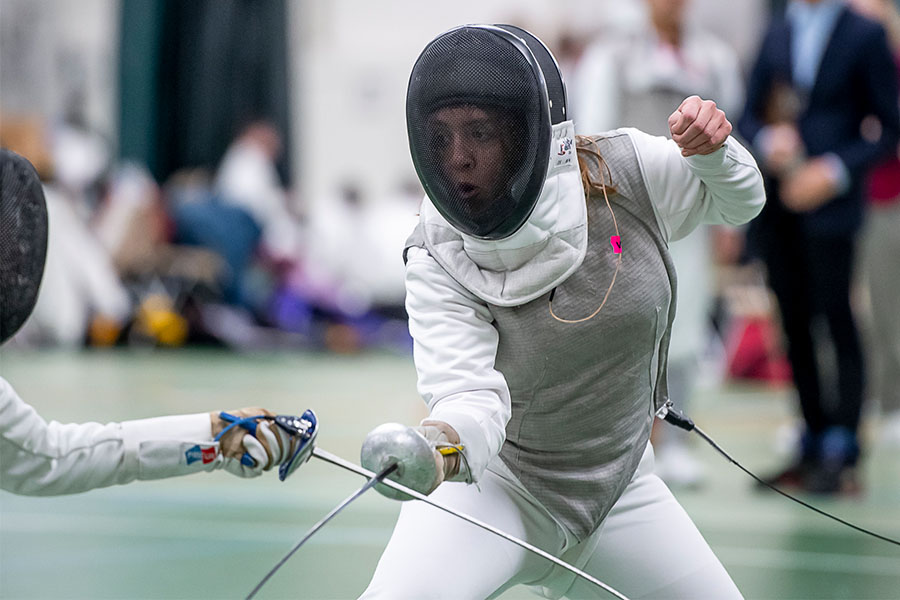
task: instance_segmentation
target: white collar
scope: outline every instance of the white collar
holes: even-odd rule
[[[427,197],[423,202],[421,216],[426,245],[434,258],[458,281],[478,297],[497,305],[508,306],[523,304],[548,292],[571,274],[583,261],[587,246],[587,210],[576,154],[573,121],[566,121],[553,127],[549,168],[540,197],[531,215],[522,227],[512,235],[501,240],[483,240],[460,233],[441,216]]]

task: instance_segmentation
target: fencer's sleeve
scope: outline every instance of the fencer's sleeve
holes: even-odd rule
[[[222,466],[224,460],[212,438],[208,413],[147,419],[106,424],[92,423],[74,424],[48,423],[28,404],[21,399],[8,382],[0,379],[0,488],[14,493],[26,495],[56,495],[82,492],[91,489],[126,483],[136,479],[155,479],[211,470]]]
[[[642,173],[660,228],[668,241],[682,239],[700,224],[718,224],[739,225],[747,222],[759,214],[765,202],[765,194],[762,176],[753,156],[733,137],[728,137],[722,148],[710,154],[682,157],[680,149],[674,141],[664,137],[652,136],[635,129],[623,129],[628,134],[634,145]]]
[[[414,341],[414,358],[418,379],[418,389],[430,410],[429,418],[446,422],[456,430],[465,449],[469,472],[461,472],[454,480],[479,480],[490,460],[498,454],[505,439],[505,428],[511,413],[510,395],[505,378],[494,368],[499,337],[487,307],[448,275],[424,249],[412,247],[407,253],[406,306],[409,316],[409,329]]]

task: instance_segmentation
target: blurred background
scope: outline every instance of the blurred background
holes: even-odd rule
[[[422,193],[407,151],[404,103],[408,71],[423,46],[438,33],[462,22],[513,22],[534,31],[551,46],[566,71],[573,71],[585,47],[606,35],[615,34],[646,21],[646,7],[640,1],[470,2],[424,9],[416,2],[365,3],[348,1],[206,1],[88,0],[84,2],[3,0],[0,4],[0,103],[3,145],[31,159],[47,182],[54,222],[65,219],[66,226],[54,227],[50,262],[40,306],[18,343],[67,346],[220,344],[240,349],[264,347],[328,347],[342,352],[370,346],[408,347],[403,331],[391,322],[403,318],[402,245],[414,222]],[[689,4],[687,18],[727,39],[746,63],[751,59],[770,6],[758,0],[720,2],[701,0]]]
[[[641,0],[459,0],[447,4],[405,0],[0,0],[0,144],[31,159],[45,183],[51,227],[47,266],[38,306],[23,331],[0,351],[0,373],[49,421],[107,421],[259,403],[281,413],[321,412],[323,447],[355,461],[364,433],[384,421],[415,422],[423,416],[405,321],[402,250],[423,194],[408,154],[404,107],[408,75],[419,52],[435,35],[464,22],[512,23],[532,31],[553,50],[570,85],[570,100],[593,49],[646,29],[652,5]],[[286,483],[236,484],[217,475],[149,483],[58,499],[19,498],[0,491],[0,596],[7,598],[171,598],[242,597],[307,528],[360,482],[313,463]],[[760,493],[706,447],[669,440],[677,465],[667,479],[748,598],[896,598],[900,583],[900,555]],[[791,453],[800,433],[776,304],[766,286],[764,269],[746,254],[740,230],[708,231],[708,262],[696,267],[709,290],[693,332],[691,410],[697,422],[756,469]],[[350,598],[361,592],[388,537],[398,507],[373,493],[297,556],[259,597]],[[863,432],[873,443],[866,457],[863,493],[824,500],[835,512],[894,536],[900,532],[900,416],[867,399]],[[689,29],[706,31],[730,52],[729,76],[740,83],[728,109],[734,123],[743,108],[742,90],[770,17],[783,12],[786,2],[777,0],[671,1]],[[873,322],[863,269],[852,295],[865,340]],[[503,598],[530,597],[515,589]]]

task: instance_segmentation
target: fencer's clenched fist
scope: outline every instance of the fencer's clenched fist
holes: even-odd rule
[[[279,465],[290,457],[296,441],[272,421],[264,418],[253,419],[253,417],[274,417],[273,413],[263,408],[253,407],[223,413],[216,411],[210,413],[211,431],[214,439],[221,435],[219,442],[219,449],[224,459],[224,469],[241,477],[254,477]],[[233,422],[223,419],[223,414],[239,419],[249,419],[255,422],[255,427],[250,428],[246,425],[231,426]]]
[[[676,111],[669,116],[668,123],[672,138],[682,150],[682,156],[705,155],[720,149],[732,130],[732,125],[727,119],[725,113],[716,106],[715,102],[708,100],[704,100],[697,96],[690,96],[683,101]]]
[[[436,469],[439,475],[440,482],[453,477],[459,472],[460,464],[460,453],[444,454],[440,453],[441,448],[458,446],[460,442],[459,436],[455,429],[443,421],[427,420],[414,429],[432,445]]]

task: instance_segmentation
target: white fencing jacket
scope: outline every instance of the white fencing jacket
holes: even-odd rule
[[[406,282],[410,332],[414,339],[414,356],[418,377],[418,389],[430,409],[430,418],[445,421],[458,432],[466,450],[470,472],[460,472],[456,480],[479,479],[490,461],[498,454],[506,438],[506,427],[511,415],[510,393],[504,376],[495,367],[499,337],[487,302],[451,276],[424,247],[408,248]],[[702,223],[743,224],[759,213],[765,201],[762,177],[751,154],[733,138],[728,138],[723,148],[709,155],[684,158],[673,140],[649,135],[635,129],[621,129],[606,135],[626,134],[632,141],[659,228],[666,241],[679,239]]]
[[[56,495],[82,492],[90,489],[126,483],[136,479],[149,480],[212,470],[223,466],[224,459],[219,450],[219,444],[212,441],[209,413],[143,419],[103,425],[98,423],[70,424],[47,422],[29,405],[21,399],[6,379],[0,378],[0,489],[24,495]]]

